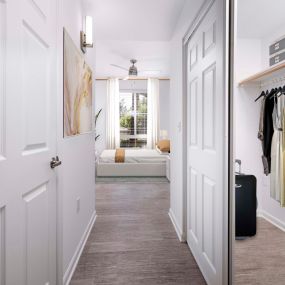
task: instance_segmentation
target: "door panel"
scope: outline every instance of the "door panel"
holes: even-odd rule
[[[4,283],[6,278],[5,277],[6,272],[5,267],[5,259],[6,261],[5,254],[6,243],[5,238],[6,234],[5,227],[5,220],[6,222],[5,215],[5,207],[0,207],[0,285],[4,285],[6,283]]]
[[[225,61],[224,12],[224,0],[216,0],[208,9],[196,30],[189,39],[187,50],[188,63],[187,70],[187,129],[187,167],[188,171],[187,186],[188,205],[187,216],[188,223],[187,236],[187,241],[208,284],[218,285],[223,284],[223,271],[224,257],[223,247],[227,247],[223,244],[224,218],[224,196],[226,192],[225,183],[226,179],[224,174],[226,157],[226,125]]]
[[[194,240],[197,244],[198,238],[198,225],[197,221],[198,213],[198,188],[197,190],[198,184],[198,174],[194,169],[190,169],[190,186],[192,190],[189,196],[189,208],[191,212],[190,213],[189,226],[190,232],[193,237]]]
[[[197,79],[194,79],[190,84],[190,91],[191,95],[189,99],[190,109],[189,107],[190,113],[190,119],[191,123],[190,128],[190,142],[192,146],[196,146],[198,142],[197,143],[198,129],[198,116],[197,112],[198,102],[198,84]]]
[[[5,107],[5,101],[6,95],[5,90],[6,92],[5,85],[5,79],[6,67],[5,63],[6,49],[6,30],[5,32],[6,26],[6,4],[4,1],[0,0],[0,161],[4,159],[6,154],[6,137],[5,128],[6,124]]]
[[[214,22],[210,24],[209,28],[204,29],[207,30],[203,32],[203,57],[205,57],[210,50],[215,47],[216,41],[216,23],[214,20]]]
[[[24,258],[25,262],[25,266],[26,284],[45,284],[48,279],[48,252],[49,240],[48,217],[49,216],[48,209],[48,194],[47,185],[45,184],[34,189],[22,197],[25,205],[24,226],[24,243],[25,245],[24,250],[25,254]]]
[[[39,285],[56,284],[56,196],[56,170],[51,169],[49,163],[52,157],[56,155],[56,36],[56,0],[45,1],[41,0],[10,0],[6,2],[0,0],[0,38],[1,42],[0,57],[1,63],[0,84],[0,176],[0,268],[1,272],[0,285],[8,284]]]
[[[216,65],[214,64],[206,69],[203,73],[203,85],[202,96],[203,104],[202,108],[203,124],[203,149],[208,150],[215,151],[215,132],[216,134],[215,125],[216,110],[215,101],[215,93],[216,71]]]
[[[202,222],[203,226],[203,235],[202,250],[208,260],[209,263],[214,269],[216,264],[215,259],[215,234],[214,236],[215,230],[215,183],[210,179],[203,175],[202,178],[202,200],[203,218]]]

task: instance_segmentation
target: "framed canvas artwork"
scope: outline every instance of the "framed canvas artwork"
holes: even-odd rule
[[[64,30],[64,105],[64,137],[68,137],[90,132],[92,131],[92,70],[87,64],[81,52],[76,46],[65,29]]]

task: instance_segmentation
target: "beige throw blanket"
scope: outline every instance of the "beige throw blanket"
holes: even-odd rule
[[[115,163],[124,163],[125,161],[125,149],[123,149],[119,148],[121,149],[116,149],[115,158]]]

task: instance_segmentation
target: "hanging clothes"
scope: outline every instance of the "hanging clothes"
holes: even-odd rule
[[[271,100],[274,102],[274,107],[272,117],[274,131],[272,139],[271,148],[271,165],[270,188],[270,194],[272,198],[279,202],[281,201],[281,190],[284,184],[283,181],[283,136],[282,127],[283,111],[285,104],[284,96],[279,96],[282,94],[278,91]]]
[[[272,116],[274,107],[274,100],[272,100],[271,96],[273,96],[276,91],[273,88],[265,98],[264,104],[263,125],[263,164],[265,165],[264,170],[265,168],[265,174],[268,175],[271,171],[271,147],[272,139],[274,131],[273,124],[273,120]]]
[[[285,86],[273,89],[268,94],[268,90],[266,93],[262,92],[259,97],[254,101],[256,101],[262,98],[259,121],[258,139],[261,141],[263,154],[262,159],[265,174],[270,176],[270,197],[279,202],[282,207],[285,207],[285,95]]]
[[[266,97],[264,92],[260,93],[262,94],[254,101],[257,101],[260,97],[261,96],[263,97],[261,102],[260,115],[259,123],[258,138],[261,142],[263,154],[262,157],[262,161],[264,170],[264,174],[268,175],[269,173],[269,169],[267,159],[265,156],[264,147],[264,110]]]
[[[281,180],[282,180],[282,184],[280,196],[280,203],[281,207],[285,207],[285,164],[284,166],[285,160],[285,108],[283,108],[282,117],[282,140],[282,152],[283,166]]]

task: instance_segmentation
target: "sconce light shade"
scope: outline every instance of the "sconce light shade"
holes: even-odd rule
[[[81,48],[84,53],[86,52],[86,48],[88,47],[89,48],[93,47],[93,21],[91,16],[86,16],[85,19],[85,32],[83,31],[81,31]]]
[[[86,27],[85,25],[86,42],[86,45],[89,46],[93,46],[93,21],[91,16],[86,16],[85,23]]]

